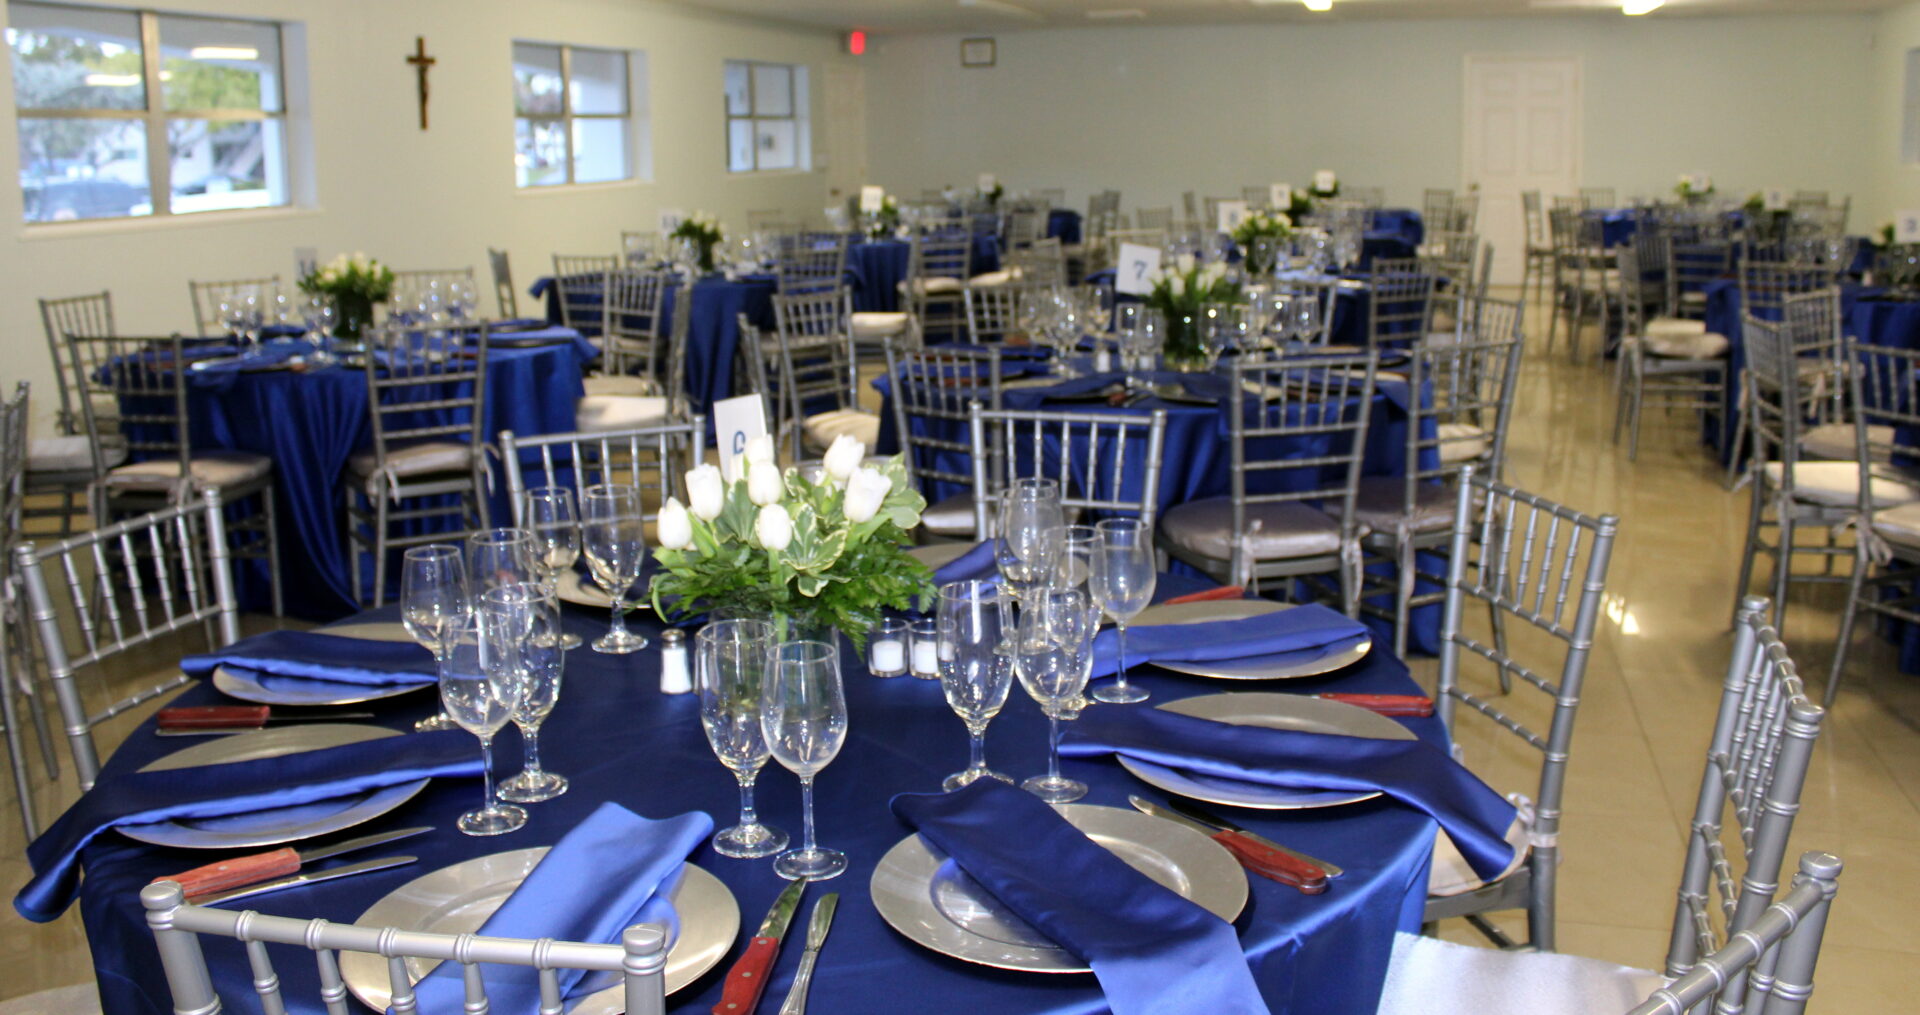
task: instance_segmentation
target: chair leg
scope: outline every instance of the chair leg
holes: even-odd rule
[[[1394,649],[1397,658],[1406,659],[1410,617],[1410,602],[1415,592],[1415,556],[1412,539],[1403,537],[1397,541],[1397,560]]]
[[[1736,416],[1735,428],[1732,439],[1726,447],[1721,449],[1728,457],[1725,485],[1731,490],[1737,488],[1746,458],[1741,452],[1747,438],[1748,425],[1747,402],[1748,383],[1743,379],[1741,393],[1734,411]],[[1725,416],[1719,422],[1723,434],[1725,425]]]
[[[1760,546],[1760,534],[1765,506],[1763,491],[1764,483],[1756,477],[1753,488],[1747,532],[1743,550],[1739,578],[1736,585],[1732,618],[1732,624],[1738,625],[1741,605],[1749,587]]]
[[[374,579],[373,602],[375,609],[383,605],[386,586],[386,571],[388,524],[388,508],[390,501],[382,484],[375,498],[375,515],[373,539],[374,555],[373,563]]]
[[[12,769],[25,839],[31,841],[38,837],[40,831],[33,808],[31,786],[26,767],[26,754],[21,741],[21,727],[13,682],[9,676],[0,682],[0,721],[5,727],[6,747]]]
[[[355,492],[350,488],[345,491],[347,537],[346,542],[350,573],[351,593],[354,603],[363,606],[365,602],[360,554],[362,543],[358,523],[355,517],[357,506],[355,500]]]
[[[1640,435],[1641,423],[1644,406],[1644,386],[1645,380],[1643,363],[1636,363],[1633,375],[1633,386],[1629,419],[1629,461],[1637,461],[1637,448]]]
[[[1776,631],[1784,632],[1783,619],[1786,606],[1786,597],[1791,577],[1791,568],[1793,556],[1794,523],[1790,514],[1783,512],[1778,525],[1778,548],[1772,580],[1773,589],[1772,618],[1771,622]]]
[[[1854,568],[1849,584],[1848,598],[1843,612],[1828,681],[1823,696],[1823,706],[1830,709],[1835,701],[1843,673],[1868,568],[1870,564],[1863,547],[1857,546]]]
[[[1556,951],[1555,910],[1557,863],[1557,847],[1535,845],[1529,862],[1531,879],[1528,909],[1529,941],[1537,951],[1550,952]]]
[[[270,591],[272,610],[275,617],[284,617],[283,583],[279,547],[276,504],[274,489],[270,484],[262,489],[263,517],[265,528],[265,544],[269,573]]]

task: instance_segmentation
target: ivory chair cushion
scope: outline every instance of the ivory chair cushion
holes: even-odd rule
[[[834,410],[808,417],[803,424],[805,435],[811,441],[823,447],[831,445],[836,437],[849,434],[870,447],[877,443],[880,420],[877,415],[850,408]]]
[[[1813,427],[1802,435],[1800,445],[1802,454],[1821,458],[1854,461],[1857,451],[1854,426],[1850,424],[1830,424]],[[1883,448],[1894,441],[1895,436],[1894,427],[1883,425],[1870,425],[1868,438],[1871,444]]]
[[[187,465],[196,488],[227,490],[246,485],[268,475],[273,467],[271,458],[250,452],[225,450],[195,453]],[[164,493],[171,490],[180,480],[179,462],[173,458],[119,466],[107,473],[103,483],[112,491]]]
[[[1621,966],[1590,958],[1557,953],[1509,951],[1469,946],[1402,932],[1397,933],[1378,1012],[1382,1015],[1583,1015],[1629,1011],[1664,984],[1664,977],[1654,971]]]
[[[1647,322],[1644,331],[1649,336],[1659,336],[1665,338],[1686,338],[1707,334],[1705,319],[1691,319],[1668,317],[1658,317]]]
[[[1362,479],[1357,492],[1355,512],[1356,520],[1373,532],[1393,532],[1399,525],[1404,507],[1404,477],[1368,477]],[[1425,483],[1418,488],[1416,503],[1409,530],[1416,533],[1451,527],[1458,495],[1451,484]]]
[[[448,441],[430,441],[388,451],[388,474],[400,479],[467,470],[472,466],[472,451],[467,444]],[[348,476],[371,495],[378,495],[383,474],[378,471],[378,461],[374,449],[366,448],[353,454],[348,461]]]
[[[83,435],[33,438],[28,443],[26,469],[27,473],[45,473],[86,471],[93,468],[89,438]],[[103,449],[107,466],[111,468],[125,462],[128,456],[127,447],[119,444],[104,444]]]
[[[1659,335],[1649,332],[1642,340],[1643,348],[1651,354],[1669,359],[1704,360],[1717,359],[1725,356],[1730,346],[1728,339],[1717,333],[1707,332],[1691,335]]]
[[[1338,521],[1322,511],[1297,502],[1257,502],[1246,505],[1246,523],[1261,522],[1259,530],[1246,537],[1248,550],[1255,560],[1287,559],[1337,554],[1341,547]],[[1164,514],[1159,524],[1166,538],[1184,550],[1217,560],[1231,560],[1234,544],[1232,501],[1228,496],[1192,501],[1173,508]]]
[[[650,378],[627,375],[594,375],[584,378],[584,385],[587,396],[646,396],[656,394],[659,386]]]
[[[650,425],[666,421],[669,413],[669,402],[665,396],[645,395],[590,394],[580,400],[576,407],[576,429],[581,431],[602,432]]]
[[[970,285],[976,287],[994,287],[1007,285],[1020,280],[1022,273],[1018,267],[974,275],[969,281]]]
[[[877,339],[900,335],[907,331],[909,323],[909,315],[904,312],[869,312],[855,312],[850,315],[850,322],[852,334],[855,339]]]
[[[1812,504],[1831,507],[1854,507],[1858,504],[1859,484],[1859,466],[1854,461],[1802,461],[1795,466],[1794,492],[1797,499]],[[1889,507],[1920,500],[1920,487],[1911,482],[1884,476],[1874,476],[1870,492],[1874,508]],[[1763,470],[1766,481],[1777,488],[1782,478],[1783,463],[1767,462]]]
[[[1444,465],[1478,460],[1488,453],[1492,445],[1492,435],[1482,427],[1466,423],[1440,423],[1437,427],[1437,435],[1441,440],[1437,450]]]
[[[959,293],[965,284],[961,279],[941,276],[910,279],[907,284],[910,291],[917,295]]]
[[[940,500],[925,509],[922,514],[922,524],[931,533],[946,536],[970,536],[975,532],[974,499],[970,490]]]
[[[1909,548],[1920,548],[1920,502],[1913,502],[1877,512],[1873,514],[1874,531],[1890,543]]]

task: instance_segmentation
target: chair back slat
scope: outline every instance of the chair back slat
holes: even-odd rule
[[[68,334],[69,366],[74,373],[76,386],[89,386],[113,400],[118,407],[119,437],[135,461],[168,458],[178,461],[183,478],[188,474],[190,419],[185,376],[188,365],[183,338],[178,335],[162,338],[138,338],[118,336],[83,336]],[[96,400],[88,397],[81,405],[85,433],[89,435],[96,476],[104,474],[108,465],[105,443],[110,426],[102,420]]]
[[[836,289],[844,284],[849,237],[846,233],[822,232],[804,232],[779,236],[776,246],[776,276],[777,292],[785,296]]]
[[[666,361],[662,345],[667,336],[666,296],[672,291],[675,277],[672,272],[628,268],[611,270],[605,275],[599,341],[603,354],[596,368],[608,376],[635,375],[656,379],[660,366]]]
[[[0,561],[0,574],[10,565],[12,544],[20,532],[24,514],[24,480],[30,418],[29,407],[30,384],[22,380],[16,386],[13,396],[0,405],[0,554],[8,555]]]
[[[277,275],[259,278],[189,282],[190,292],[198,336],[203,338],[226,332],[229,323],[220,319],[219,307],[224,300],[245,296],[250,292],[258,298],[260,311],[269,312],[282,288],[282,279]]]
[[[573,328],[590,337],[597,334],[601,322],[606,274],[620,267],[620,255],[570,255],[554,254],[552,283],[562,325]]]
[[[1749,1010],[1756,1015],[1802,1015],[1813,992],[1814,972],[1842,864],[1838,857],[1813,850],[1802,855],[1790,890],[1723,945],[1630,1011],[1627,1015],[1683,1015],[1706,1012],[1735,1013]]]
[[[50,354],[59,386],[57,392],[61,403],[55,422],[60,433],[70,435],[81,433],[82,417],[78,404],[97,389],[90,383],[80,382],[77,388],[72,386],[79,380],[71,368],[66,335],[87,337],[110,336],[116,333],[110,291],[100,293],[53,299],[39,299],[39,305]]]
[[[907,348],[890,337],[884,345],[896,431],[909,473],[930,501],[936,482],[969,486],[973,480],[970,431],[970,405],[979,401],[989,410],[1001,409],[1002,373],[1000,349],[989,347]]]
[[[1416,259],[1377,259],[1368,278],[1368,348],[1378,349],[1424,340],[1431,329],[1437,279]]]
[[[1353,507],[1376,385],[1377,356],[1367,354],[1356,356],[1312,355],[1274,359],[1243,357],[1234,365],[1228,405],[1232,458],[1231,496],[1234,503],[1233,533],[1245,532],[1247,503],[1316,502],[1340,523],[1342,533],[1354,532]]]
[[[683,480],[684,472],[705,459],[706,418],[697,414],[686,420],[621,430],[519,436],[510,431],[500,432],[499,439],[514,524],[522,524],[526,490],[555,485],[572,488],[576,496],[586,487],[598,484],[632,485],[642,488],[647,520],[653,520],[668,497],[686,498]]]
[[[498,248],[489,248],[488,253],[490,270],[499,314],[502,319],[513,319],[519,316],[517,302],[518,295],[513,282],[508,251]]]
[[[406,325],[390,324],[363,332],[366,350],[364,368],[369,398],[369,415],[378,470],[386,470],[391,455],[409,445],[438,438],[458,438],[472,450],[477,469],[483,447],[488,328],[483,325],[475,345],[467,348],[456,333],[414,330]]]
[[[1155,410],[1150,414],[988,409],[976,401],[969,405],[970,451],[977,539],[991,536],[1005,492],[1017,478],[1048,477],[1059,482],[1063,508],[1107,517],[1118,515],[1138,517],[1151,526],[1156,516],[1166,421],[1165,410]]]

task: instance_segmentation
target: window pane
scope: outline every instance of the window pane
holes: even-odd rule
[[[753,121],[746,119],[731,119],[729,123],[729,171],[738,172],[750,171],[755,168],[754,157],[754,132]]]
[[[757,165],[759,169],[791,169],[796,167],[796,132],[794,120],[764,120],[756,122]]]
[[[523,118],[516,120],[516,183],[520,187],[562,184],[566,182],[566,139],[561,121],[534,121]]]
[[[728,114],[734,116],[743,116],[752,114],[752,103],[749,64],[737,62],[728,62],[725,66],[725,84]]]
[[[158,24],[162,62],[162,82],[167,110],[243,109],[276,112],[282,110],[278,29],[275,25],[256,22],[187,17],[159,16]]]
[[[23,118],[19,119],[20,167],[26,222],[40,222],[150,214],[152,209],[146,167],[144,122],[139,120]]]
[[[626,53],[617,51],[573,49],[571,64],[572,111],[577,114],[625,114],[627,110],[627,76]]]
[[[13,53],[13,71],[17,106],[24,109],[144,109],[146,103],[137,14],[12,2],[8,8],[7,40]]]
[[[627,123],[622,119],[583,118],[573,121],[573,131],[575,156],[574,183],[614,181],[628,178]]]
[[[168,124],[172,212],[178,213],[273,206],[286,203],[285,161],[282,122],[277,118],[265,120],[228,120],[172,119]]]
[[[758,64],[753,66],[755,115],[762,116],[793,116],[791,73],[789,66]]]
[[[562,83],[560,47],[514,42],[513,53],[516,112],[524,114],[558,114],[562,112]]]

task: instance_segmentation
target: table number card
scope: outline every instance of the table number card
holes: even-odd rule
[[[1243,200],[1220,201],[1216,206],[1217,216],[1216,229],[1222,233],[1232,233],[1246,217],[1248,213],[1248,203]]]
[[[1269,205],[1272,209],[1283,213],[1288,211],[1292,204],[1292,189],[1289,183],[1272,183],[1269,189]]]
[[[658,221],[658,231],[663,237],[674,231],[686,217],[684,209],[662,209],[657,213]]]
[[[1763,206],[1765,211],[1773,212],[1789,210],[1790,202],[1790,196],[1788,190],[1777,188],[1768,188],[1763,195]]]
[[[1895,242],[1901,244],[1920,243],[1920,210],[1904,210],[1897,213],[1895,219]]]
[[[884,203],[885,195],[884,187],[877,185],[866,185],[861,188],[859,206],[861,213],[877,213],[881,211]]]
[[[753,438],[767,433],[764,402],[759,394],[749,394],[715,401],[712,406],[712,414],[720,455],[720,465],[724,478],[730,482],[739,477],[735,473],[736,464],[744,453],[748,442]]]
[[[1121,243],[1116,264],[1115,292],[1140,296],[1149,295],[1152,287],[1151,277],[1159,270],[1162,253],[1159,248],[1145,245]]]

